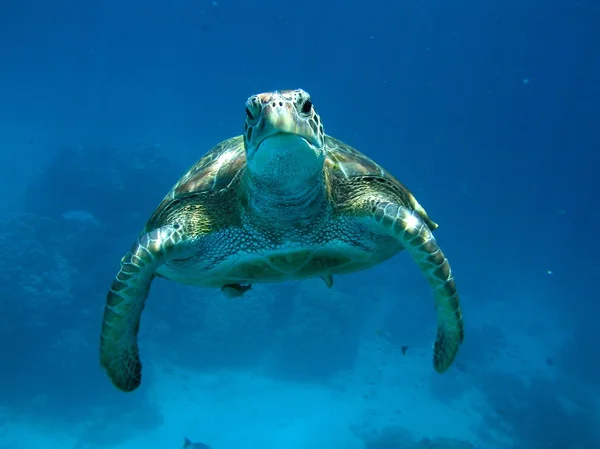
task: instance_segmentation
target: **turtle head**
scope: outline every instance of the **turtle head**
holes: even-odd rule
[[[325,137],[322,123],[313,105],[309,94],[301,89],[270,92],[251,96],[246,103],[246,116],[244,130],[244,141],[247,164],[247,173],[253,182],[260,184],[262,188],[271,187],[282,194],[314,184],[314,179],[322,177],[325,156],[324,147]]]

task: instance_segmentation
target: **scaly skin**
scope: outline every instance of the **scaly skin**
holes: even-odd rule
[[[102,329],[100,353],[101,364],[116,387],[124,391],[133,391],[140,386],[142,367],[139,356],[137,337],[144,304],[154,277],[159,276],[186,284],[222,289],[228,296],[242,296],[252,284],[319,277],[330,287],[335,275],[369,269],[406,248],[432,287],[437,312],[438,330],[434,350],[434,368],[441,373],[451,365],[463,340],[463,324],[458,295],[449,264],[432,234],[437,227],[407,188],[365,156],[337,139],[324,135],[323,126],[306,92],[295,90],[266,93],[250,97],[247,102],[244,135],[223,141],[196,163],[172,189],[151,217],[130,252],[123,257],[120,269],[108,293]]]
[[[101,365],[107,372],[116,387],[124,391],[133,391],[141,384],[141,366],[139,355],[137,337],[142,313],[156,269],[166,261],[168,257],[172,257],[177,247],[183,240],[181,233],[175,226],[165,226],[142,235],[133,246],[130,252],[125,255],[121,262],[121,268],[114,280],[108,293],[101,333],[100,354]]]
[[[426,277],[433,290],[438,321],[437,337],[434,346],[434,366],[437,372],[445,372],[452,363],[464,338],[464,329],[458,294],[449,263],[436,241],[432,233],[419,216],[413,211],[401,206],[384,202],[373,205],[374,210],[373,215],[375,220],[383,226],[402,243]]]

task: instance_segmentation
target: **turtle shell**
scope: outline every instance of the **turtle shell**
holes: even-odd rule
[[[214,147],[190,168],[187,173],[183,176],[173,188],[171,192],[174,198],[189,193],[196,193],[206,191],[213,191],[220,190],[227,187],[233,179],[246,165],[246,160],[243,140],[243,136],[236,136],[220,143]]]
[[[239,135],[224,141],[215,146],[188,170],[165,197],[154,213],[151,221],[171,202],[189,194],[211,191],[219,191],[229,186],[234,179],[246,166],[246,161],[243,136]],[[350,146],[330,136],[326,136],[325,145],[326,158],[325,163],[325,170],[331,175],[341,179],[359,177],[368,182],[371,177],[373,182],[387,182],[389,187],[402,199],[404,203],[417,212],[431,230],[437,228],[437,224],[430,219],[426,212],[407,188],[388,172],[362,153]]]
[[[355,177],[359,177],[368,182],[386,182],[393,191],[402,198],[403,202],[412,209],[417,212],[431,230],[437,229],[438,225],[430,219],[426,211],[418,202],[409,189],[400,182],[392,175],[375,162],[359,151],[341,141],[330,136],[326,136],[326,155],[325,168],[329,174],[342,179],[347,179]]]
[[[226,188],[240,171],[246,166],[246,160],[243,141],[243,136],[240,135],[221,142],[214,147],[194,164],[179,180],[165,197],[156,210],[159,211],[172,201],[192,193],[197,193],[209,191],[217,191]]]

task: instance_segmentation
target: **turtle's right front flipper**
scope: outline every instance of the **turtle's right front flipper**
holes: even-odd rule
[[[107,372],[114,385],[120,389],[127,392],[135,390],[141,384],[141,364],[138,351],[137,336],[144,304],[156,271],[162,264],[173,256],[173,251],[182,241],[181,233],[176,226],[166,226],[149,232],[141,236],[121,261],[121,268],[114,280],[108,293],[103,319],[100,348],[100,357],[101,365]]]
[[[433,290],[438,321],[437,337],[434,346],[434,368],[440,373],[445,371],[452,363],[464,338],[464,326],[458,293],[449,263],[428,226],[418,212],[398,204],[387,202],[380,202],[372,208],[374,219],[384,227],[391,235],[395,236],[416,262],[427,279]]]

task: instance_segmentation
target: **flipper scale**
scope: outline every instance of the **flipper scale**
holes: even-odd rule
[[[152,231],[141,236],[121,261],[121,268],[108,291],[102,326],[100,352],[101,365],[107,372],[114,385],[124,391],[133,391],[140,385],[142,365],[140,360],[137,339],[142,311],[156,270],[166,260],[168,256],[182,239],[178,230],[173,226],[166,226]]]
[[[399,240],[419,266],[433,290],[438,322],[437,336],[434,346],[434,366],[437,372],[445,372],[453,362],[464,337],[464,329],[460,302],[455,283],[448,260],[444,255],[430,229],[415,211],[396,204],[382,202],[376,206],[374,212],[375,219],[391,231]]]

